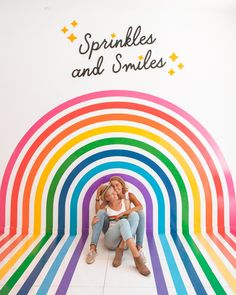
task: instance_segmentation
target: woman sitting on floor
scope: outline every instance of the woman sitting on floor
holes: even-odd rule
[[[107,248],[112,250],[116,250],[115,257],[113,261],[113,266],[115,267],[119,266],[121,262],[121,258],[123,254],[123,248],[118,247],[122,244],[122,241],[124,241],[131,251],[137,270],[142,274],[146,276],[150,274],[150,271],[144,263],[142,258],[136,246],[133,236],[135,235],[139,222],[139,216],[135,211],[129,212],[125,207],[125,199],[119,199],[117,194],[112,185],[111,184],[100,187],[101,199],[107,201],[107,206],[103,210],[99,210],[96,217],[93,221],[93,231],[91,244],[90,251],[86,258],[86,262],[91,264],[94,260],[96,253],[96,244],[98,240],[97,234],[98,232],[99,236],[105,223],[106,216],[108,216],[109,224],[106,224],[105,235],[104,241]],[[95,249],[92,247],[95,246]]]

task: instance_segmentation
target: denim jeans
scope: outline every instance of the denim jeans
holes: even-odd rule
[[[136,244],[137,246],[141,246],[142,248],[143,244],[144,235],[145,225],[145,216],[143,210],[137,212],[139,216],[139,222],[136,233]]]
[[[118,246],[122,238],[125,241],[130,238],[133,238],[136,232],[139,221],[139,217],[138,213],[134,212],[133,211],[130,215],[129,213],[128,219],[122,219],[118,221],[113,225],[109,227],[109,228],[105,234],[105,245],[108,249],[115,250]]]
[[[97,245],[101,232],[103,231],[104,235],[106,233],[109,227],[109,221],[107,213],[103,210],[99,210],[96,215],[96,217],[100,220],[92,226],[92,230],[91,245]]]

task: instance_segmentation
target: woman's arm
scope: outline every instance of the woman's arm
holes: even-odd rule
[[[129,199],[131,203],[133,203],[134,206],[131,210],[136,212],[139,211],[143,210],[143,207],[141,203],[133,193],[129,193]]]
[[[138,200],[134,194],[130,193],[129,194],[129,199],[132,204],[133,202],[134,207],[127,210],[118,215],[117,214],[117,219],[118,219],[123,216],[125,215],[129,215],[131,212],[135,212],[143,210],[143,207],[139,200]]]
[[[107,206],[107,202],[106,201],[100,202],[100,199],[98,202],[96,197],[95,210],[96,214],[98,211],[98,210],[102,210],[103,209]]]

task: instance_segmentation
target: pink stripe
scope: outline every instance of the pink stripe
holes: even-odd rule
[[[123,96],[137,98],[150,101],[163,106],[173,111],[183,117],[187,121],[189,122],[203,135],[210,145],[215,153],[221,165],[226,180],[229,197],[230,211],[230,227],[232,234],[236,235],[236,219],[232,216],[236,216],[236,207],[235,192],[232,177],[230,173],[229,168],[223,155],[218,146],[212,137],[208,132],[199,122],[186,112],[172,103],[165,100],[152,95],[147,94],[133,91],[115,90],[104,91],[96,92],[80,96],[63,103],[50,111],[36,122],[23,137],[15,149],[7,165],[2,181],[0,193],[0,233],[3,233],[5,224],[5,212],[6,194],[8,185],[12,170],[19,155],[26,144],[29,140],[39,128],[53,117],[64,110],[77,104],[81,102],[103,97],[118,96]]]

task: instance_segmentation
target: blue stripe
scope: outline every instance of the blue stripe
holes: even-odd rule
[[[141,154],[132,151],[122,150],[111,150],[107,151],[103,151],[90,157],[96,161],[101,158],[116,156],[124,157],[133,158],[142,162],[153,169],[159,176],[165,185],[168,192],[168,195],[172,209],[170,217],[171,221],[171,232],[175,237],[177,236],[176,207],[176,198],[174,190],[172,185],[169,179],[162,169],[154,162],[145,156]],[[156,187],[157,183],[155,185],[153,182],[153,178],[144,170],[139,167],[134,170],[134,171],[145,178],[151,185],[154,190],[156,195],[158,199],[158,234],[165,233],[165,212],[164,198],[161,191],[160,186]],[[200,292],[203,294],[207,294],[186,251],[181,242],[179,238],[174,240],[175,244],[182,260],[189,262],[184,264],[191,281],[194,287],[195,291]],[[84,186],[87,181],[85,183],[77,184],[71,200],[71,206],[70,223],[71,227],[70,234],[75,235],[77,231],[77,210],[78,194],[77,190],[80,191],[80,186]],[[71,177],[73,179],[78,175],[79,171],[75,168],[71,173]],[[177,277],[171,276],[175,284],[179,282],[178,274]],[[174,261],[174,257],[171,253],[167,261]],[[65,186],[69,185],[67,188],[68,191],[71,181],[68,180],[68,185],[65,181]],[[172,275],[173,269],[173,265],[171,262],[171,273]],[[178,268],[175,263],[177,273],[179,274]],[[158,196],[163,196],[159,199]],[[166,250],[164,254],[168,253]]]
[[[57,235],[41,258],[38,262],[34,269],[33,269],[31,273],[22,286],[19,290],[17,294],[20,295],[28,294],[32,286],[40,273],[42,269],[49,259],[51,255],[62,238],[62,236]]]
[[[165,184],[171,188],[171,192],[174,193],[171,183],[166,175],[159,166],[147,157],[135,152],[124,150],[110,150],[108,151],[103,151],[93,155],[86,159],[86,166],[101,159],[109,157],[119,156],[123,157],[132,158],[142,162],[153,169],[159,176]],[[86,178],[82,178],[80,182],[77,185],[73,193],[71,202],[70,211],[70,235],[76,235],[77,231],[77,211],[78,193],[81,189],[88,181]],[[155,180],[155,187],[153,183],[154,178],[143,169],[135,165],[130,164],[127,169],[134,170],[137,174],[141,175],[150,182],[157,196],[162,194],[161,190],[159,186]],[[164,199],[163,197],[158,200],[158,204],[160,211],[158,215],[158,233],[165,233],[165,208]],[[78,164],[71,173],[68,178],[65,182],[65,188],[67,192],[69,188],[71,183],[81,170]],[[152,223],[148,226],[153,227]],[[153,214],[153,212],[149,212],[149,214]],[[152,228],[148,229],[148,230],[152,231]],[[96,166],[94,169],[96,170]],[[62,192],[64,188],[63,186]]]
[[[145,156],[135,152],[124,150],[111,150],[107,151],[103,151],[90,157],[96,161],[100,159],[99,155],[104,158],[105,157],[119,156],[123,157],[127,157],[136,159],[144,163],[148,166],[152,168],[159,176],[165,185],[167,189],[170,202],[172,210],[170,215],[171,221],[171,233],[175,234],[177,232],[176,211],[176,198],[174,190],[171,183],[169,179],[162,169],[154,162]],[[196,292],[201,292],[201,294],[207,294],[186,251],[179,238],[178,240],[174,239],[177,248],[181,258],[184,261],[188,261],[188,263],[184,264],[188,274]],[[134,171],[148,180],[154,190],[156,195],[158,199],[158,234],[165,233],[165,217],[163,213],[165,209],[164,202],[164,198],[160,189],[157,183],[153,184],[152,181],[152,176],[149,180],[149,174],[144,170],[139,171],[140,167],[134,169]],[[77,189],[79,192],[81,184],[83,186],[86,184],[87,180],[85,182],[77,185],[73,194],[71,204],[71,210],[70,219],[71,229],[70,231],[72,235],[77,233],[77,210],[78,194]],[[172,263],[168,265],[170,266],[172,278],[175,284],[179,285],[178,283],[180,279],[179,272],[175,262],[174,263],[176,268],[174,272],[173,265],[174,258],[172,254],[168,257],[167,261],[172,261]],[[65,186],[69,185],[67,188],[68,191],[71,182],[74,180],[69,181],[69,177],[73,179],[78,175],[79,171],[75,167],[74,171],[72,171],[70,175],[64,184]],[[164,251],[166,255],[169,252]],[[175,276],[175,272],[177,272],[177,276]],[[158,196],[163,196],[159,199]],[[68,179],[68,184],[66,183]],[[167,250],[170,251],[170,248]],[[186,193],[186,187],[185,190]]]
[[[171,249],[166,239],[166,246],[164,250],[167,260],[168,264],[171,265],[171,269],[173,270],[172,275],[175,285],[176,289],[181,291],[186,290],[174,259],[171,251]],[[83,185],[81,185],[81,180],[77,186],[77,191],[73,195],[78,197],[83,187],[94,174],[98,173],[109,168],[111,164],[104,164],[92,169],[94,170],[93,175],[88,174],[90,175],[83,178]],[[55,262],[48,273],[47,277],[42,284],[40,289],[45,292],[49,288],[52,281],[59,267],[54,268],[57,262]],[[76,173],[71,172],[66,181],[61,192],[60,203],[63,199],[63,196],[66,196],[70,185],[68,180],[70,177],[70,184],[80,171],[78,169]],[[135,165],[119,163],[119,167],[117,167],[117,163],[113,163],[113,168],[120,168],[128,169],[132,168],[136,173],[139,173],[149,175],[144,170]],[[159,186],[153,178],[152,184],[155,188],[156,193],[160,196],[161,200],[158,200],[159,204],[164,212],[164,207],[163,196]],[[90,164],[87,159],[83,161],[85,167]],[[63,213],[59,218],[60,222],[64,223],[62,219],[63,217]],[[92,155],[90,158],[92,163],[94,161],[94,157]],[[77,218],[77,213],[75,213],[75,218]],[[82,164],[81,162],[77,167]],[[174,195],[173,187],[172,192]],[[51,283],[45,283],[46,281]],[[59,257],[60,255],[62,253],[59,253]],[[169,183],[171,188],[170,181]],[[67,189],[64,188],[67,186]],[[77,204],[76,207],[77,209]]]
[[[47,250],[39,261],[22,287],[22,290],[27,291],[25,290],[29,290],[32,286],[33,283],[36,279],[44,266],[46,262],[50,257],[57,245],[60,241],[62,236],[64,233],[64,228],[60,223],[62,219],[61,219],[59,215],[59,219],[58,224],[60,224],[60,228],[58,230],[58,235],[53,241]],[[81,162],[82,166],[81,169],[87,165],[86,161],[84,161],[84,166]],[[92,159],[90,162],[91,162],[94,160]],[[63,195],[64,194],[62,192],[61,195]],[[66,196],[66,192],[64,195],[65,196]],[[63,222],[62,222],[63,224],[65,223]],[[153,224],[149,225],[152,226],[152,225]],[[161,174],[161,169],[160,172]]]
[[[65,242],[62,248],[58,254],[48,272],[41,285],[36,294],[39,295],[43,295],[47,294],[47,293],[60,266],[69,249],[75,238],[75,236],[71,237],[69,237]]]
[[[167,289],[163,272],[161,266],[159,256],[158,257],[156,246],[154,247],[150,247],[150,255],[151,255],[154,274],[157,290],[159,292],[162,294],[168,294]],[[78,262],[81,249],[78,243],[78,249],[77,247],[70,262],[69,263],[65,273],[61,282],[58,288],[58,292],[55,294],[62,294],[68,288]],[[93,192],[101,183],[101,180],[96,180],[91,186],[85,196],[83,201],[82,208],[83,215],[82,224],[82,228],[88,228],[88,224],[89,208],[90,200],[92,196]],[[117,173],[115,174],[123,178],[130,183],[133,183],[133,185],[137,186],[146,201],[146,208],[148,208],[150,212],[153,212],[152,200],[148,191],[144,185],[133,177],[126,175]],[[153,215],[148,213],[146,216],[148,223],[151,218],[151,222],[153,225],[153,219],[152,221]],[[147,233],[148,241],[149,237],[153,235],[153,231],[152,233]],[[107,178],[103,183],[109,180],[109,178]],[[110,177],[115,175],[111,174]]]
[[[171,209],[171,222],[172,230],[176,230],[176,201],[174,191],[171,184],[169,180],[165,174],[158,165],[146,157],[137,153],[132,152],[128,151],[119,150],[105,151],[92,156],[88,158],[79,164],[71,173],[64,184],[60,197],[60,206],[59,220],[61,224],[60,229],[64,228],[65,218],[62,218],[66,209],[62,210],[65,205],[65,199],[67,195],[68,190],[72,181],[84,167],[95,161],[104,157],[113,156],[121,156],[132,157],[139,160],[144,162],[155,170],[159,175],[162,180],[167,186],[168,194],[172,204]],[[155,186],[159,188],[155,192],[156,194],[162,196],[160,200],[158,198],[158,204],[160,209],[159,212],[164,213],[159,215],[158,232],[161,233],[165,232],[165,229],[163,220],[165,220],[164,200],[161,191],[158,185]],[[78,198],[73,197],[71,204],[71,234],[76,234],[77,228],[76,222],[72,222],[77,220],[77,211],[72,209],[77,207],[77,202]],[[172,273],[172,277],[176,287],[176,289],[183,291],[185,288],[175,262],[174,263],[176,270]],[[161,245],[165,248],[165,253],[169,266],[171,265],[171,269],[173,270],[173,264],[174,258],[172,254],[171,249],[168,244],[167,239],[166,242]],[[183,248],[176,245],[180,253],[181,258],[187,257],[187,254]],[[195,271],[190,262],[190,267],[188,266],[186,267],[191,269],[189,273],[195,273],[195,277],[196,283],[198,277]],[[82,186],[87,183],[88,180],[86,180],[82,183],[81,181],[78,185]],[[69,249],[70,245],[66,244],[69,246],[65,248],[65,253]],[[140,173],[136,167],[134,171],[140,174]],[[199,291],[199,285],[195,287],[197,287]],[[169,249],[166,248],[167,244]],[[78,192],[76,190],[76,195]],[[198,279],[201,284],[200,280]]]

